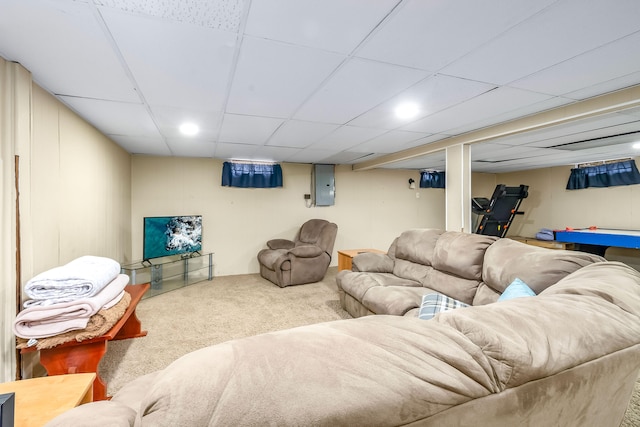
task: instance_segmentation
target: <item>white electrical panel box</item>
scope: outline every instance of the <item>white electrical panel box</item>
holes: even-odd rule
[[[335,204],[335,179],[334,175],[335,169],[335,165],[331,164],[314,164],[312,170],[312,178],[311,182],[312,188],[312,198],[314,206],[331,206]]]

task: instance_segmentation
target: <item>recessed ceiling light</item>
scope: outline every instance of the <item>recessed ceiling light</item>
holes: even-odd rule
[[[396,116],[401,119],[409,119],[415,117],[419,112],[419,107],[417,103],[411,102],[407,102],[400,104],[396,107],[395,112]]]
[[[632,144],[632,148],[635,149],[640,149],[640,142],[634,142],[636,143]]]
[[[196,135],[199,131],[199,128],[196,124],[192,123],[183,123],[179,128],[180,132],[185,135],[190,136]]]

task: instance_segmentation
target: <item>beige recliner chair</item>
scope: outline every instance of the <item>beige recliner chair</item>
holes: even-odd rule
[[[333,248],[337,233],[337,224],[321,219],[311,219],[303,224],[293,241],[285,239],[274,239],[267,242],[268,249],[261,250],[257,256],[260,266],[260,273],[262,277],[281,287],[317,282],[323,279],[330,264]]]

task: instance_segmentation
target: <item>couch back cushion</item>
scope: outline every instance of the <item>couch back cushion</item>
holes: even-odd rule
[[[399,236],[395,242],[395,255],[394,274],[399,277],[416,281],[422,283],[431,269],[434,249],[439,236],[444,232],[442,230],[432,229],[412,229],[404,232]]]
[[[447,231],[440,235],[435,245],[432,260],[434,271],[422,282],[425,287],[431,288],[450,296],[467,304],[472,304],[478,287],[481,281],[483,261],[486,249],[499,238],[495,237],[451,231]]]
[[[554,250],[532,246],[527,244],[506,238],[494,242],[486,251],[483,265],[482,276],[485,285],[497,293],[502,293],[513,280],[518,278],[525,282],[534,292],[538,294],[564,277],[585,266],[595,262],[606,261],[601,256],[576,251]],[[488,294],[492,292],[488,289],[483,289],[482,294]]]
[[[450,231],[448,231],[439,236],[433,251],[432,262],[432,266],[436,269],[443,272],[449,273],[462,278],[480,281],[482,276],[483,264],[486,249],[499,238],[496,237]]]
[[[421,283],[426,288],[432,289],[438,292],[442,293],[467,304],[472,304],[478,287],[481,281],[474,279],[468,279],[460,277],[456,275],[432,268],[429,273]]]

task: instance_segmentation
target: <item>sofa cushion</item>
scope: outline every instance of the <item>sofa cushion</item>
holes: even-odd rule
[[[423,295],[418,317],[423,320],[428,320],[433,318],[438,313],[458,308],[468,307],[469,305],[439,293],[428,293],[430,294]]]
[[[542,377],[546,377],[624,349],[637,344],[640,331],[640,275],[631,271],[627,266],[603,266],[599,263],[584,268],[533,298],[520,298],[498,303],[442,313],[432,321],[457,329],[476,344],[491,361],[495,377],[504,388],[511,388]],[[616,273],[616,269],[626,269],[624,273]],[[607,269],[611,269],[611,274],[607,274]]]
[[[388,315],[403,316],[410,310],[415,308],[420,307],[422,296],[427,290],[422,287],[400,286],[382,286],[369,289],[362,300],[362,304],[372,312],[376,314]]]
[[[640,313],[640,272],[621,262],[612,261],[592,264],[581,269],[567,276],[551,287],[543,291],[540,295],[554,295],[558,294],[585,295],[606,299],[616,305],[623,311],[630,313]]]
[[[339,288],[361,302],[366,294],[371,288],[380,287],[417,287],[422,289],[421,283],[400,278],[388,273],[368,273],[354,272],[343,270],[336,277],[336,282]]]
[[[432,258],[437,238],[445,231],[433,229],[414,229],[403,232],[397,239],[395,250],[395,258],[423,265],[428,266],[432,265]]]
[[[599,256],[577,251],[551,250],[530,245],[506,238],[502,238],[492,244],[485,252],[482,277],[484,282],[489,286],[500,293],[504,292],[507,286],[518,276],[537,294],[569,274],[585,266],[605,259]]]
[[[323,323],[230,341],[190,353],[175,361],[163,370],[145,396],[136,425],[163,426],[208,426],[272,425],[293,426],[317,425],[330,426],[416,425],[431,415],[480,397],[499,391],[490,370],[490,363],[479,348],[457,331],[435,323],[395,316],[367,316],[362,318]]]
[[[430,272],[425,278],[422,283],[424,287],[433,289],[438,292],[444,294],[468,304],[472,303],[479,284],[478,280],[462,278],[458,276],[431,268]]]
[[[528,285],[518,278],[516,278],[505,290],[502,294],[498,299],[498,301],[505,301],[511,299],[531,296],[535,296],[536,294]]]
[[[433,269],[430,265],[425,265],[414,262],[396,258],[393,269],[393,274],[398,277],[404,279],[424,283]]]
[[[497,301],[501,294],[497,291],[483,282],[481,282],[478,286],[475,294],[473,298],[472,305],[483,305],[493,303]]]
[[[480,280],[482,275],[482,269],[485,252],[489,246],[497,240],[497,237],[449,231],[440,235],[435,245],[431,265],[437,270],[450,273],[466,279]]]

